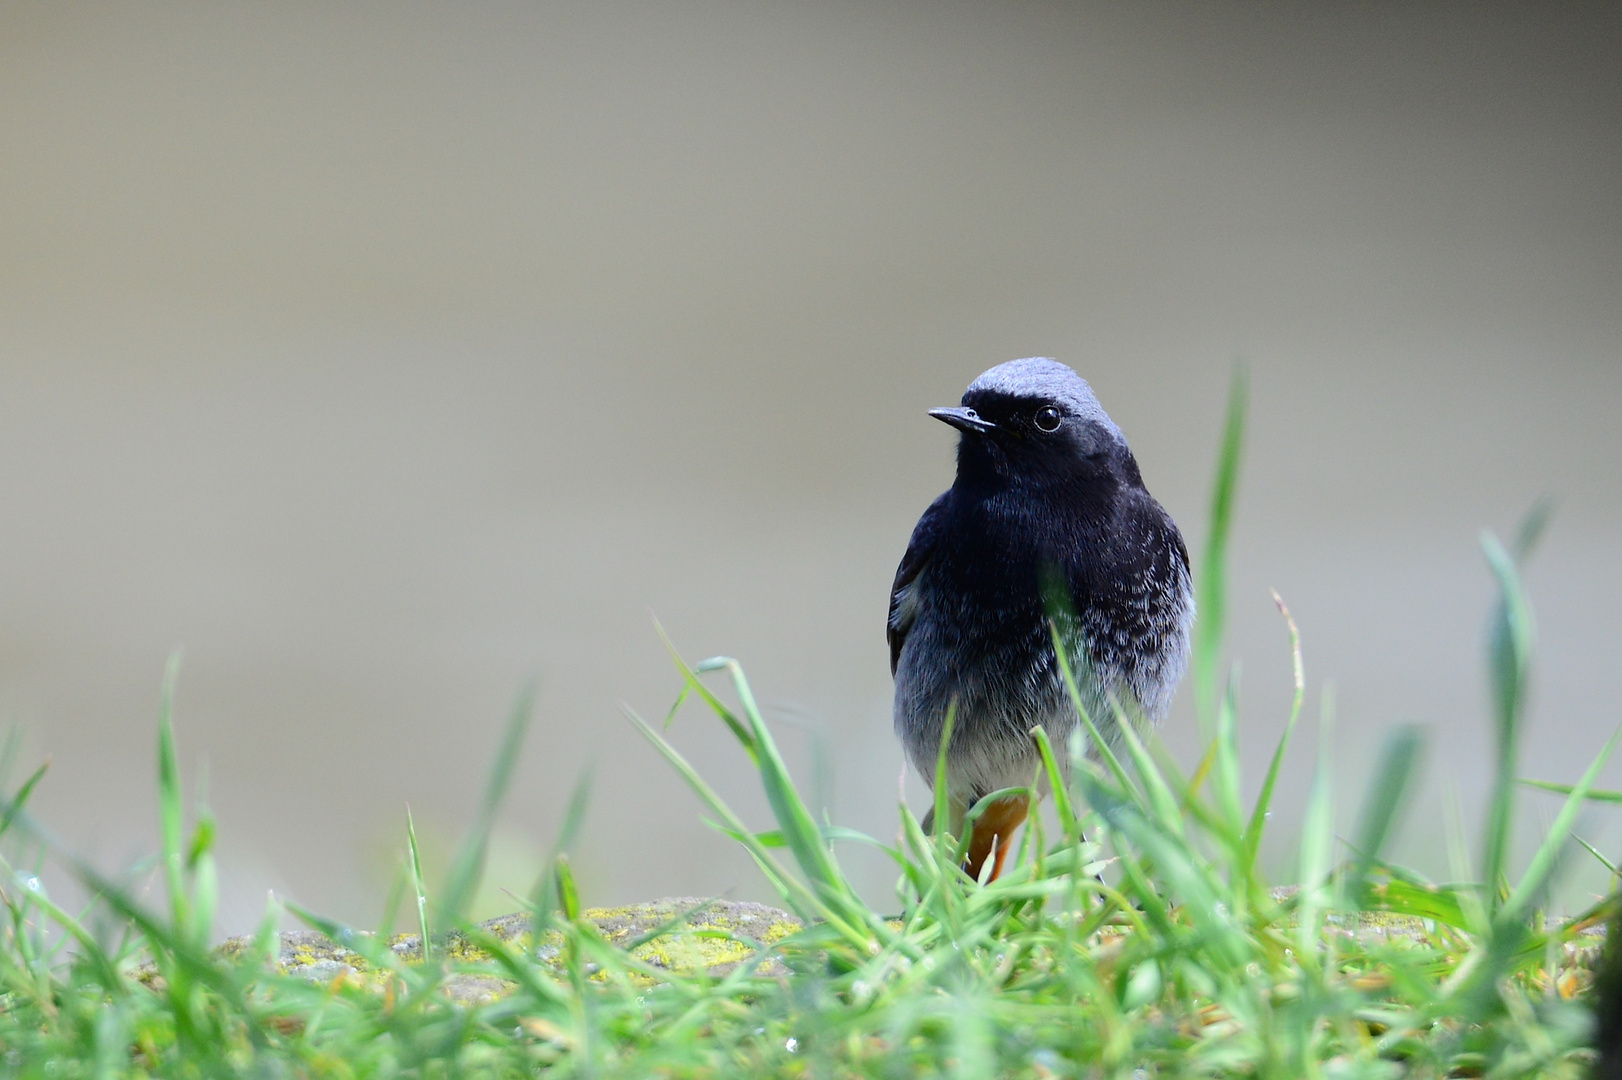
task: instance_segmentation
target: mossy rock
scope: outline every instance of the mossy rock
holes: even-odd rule
[[[729,975],[758,954],[756,944],[772,946],[803,928],[799,918],[760,903],[669,898],[642,904],[585,910],[580,917],[612,945],[624,947],[686,915],[678,929],[638,944],[631,955],[649,967],[679,974]],[[382,987],[388,976],[358,951],[309,929],[282,933],[276,966],[284,974],[320,982]],[[483,964],[492,958],[465,934],[454,931],[436,939],[435,952],[449,961],[453,970],[440,985],[450,999],[471,1005],[495,1000],[511,990],[514,984],[496,974],[453,969]],[[1352,915],[1328,914],[1328,925],[1366,942],[1417,940],[1425,935],[1425,924],[1417,918],[1380,912],[1362,912]],[[530,939],[529,915],[520,912],[480,923],[481,929],[560,975],[562,935],[552,931],[537,947]],[[1604,939],[1603,927],[1591,927],[1565,949],[1585,969],[1596,961]],[[421,942],[418,934],[396,934],[387,943],[399,962],[421,963]],[[218,949],[223,956],[246,955],[255,947],[251,937],[231,938]],[[768,977],[787,975],[787,967],[774,955],[759,963],[755,973]],[[162,984],[156,969],[149,966],[136,976],[155,988]],[[1290,887],[1273,890],[1274,900],[1285,903],[1296,890]],[[657,980],[636,972],[632,978],[652,984]],[[353,942],[366,952],[373,951],[359,942]]]
[[[639,944],[631,955],[649,966],[677,973],[725,976],[756,955],[758,949],[749,942],[772,945],[803,928],[799,919],[781,910],[753,902],[709,901],[695,898],[668,898],[647,903],[614,908],[588,909],[581,914],[611,944],[623,946],[644,937],[686,913],[680,928]],[[277,963],[281,973],[318,982],[380,983],[383,976],[361,952],[310,929],[282,933]],[[470,1004],[496,999],[512,988],[511,982],[487,973],[453,972],[443,983],[444,992],[454,1000]],[[520,912],[480,923],[480,929],[518,950],[531,950],[529,915]],[[435,942],[435,950],[456,965],[487,962],[491,957],[460,932],[454,930]],[[399,934],[389,938],[388,947],[403,963],[420,963],[422,954],[420,934]],[[554,931],[531,954],[544,965],[556,960],[562,940]],[[223,956],[243,955],[255,948],[252,937],[235,937],[219,947]],[[786,974],[784,966],[774,956],[758,966],[757,973],[767,976]],[[155,982],[155,970],[142,981]]]

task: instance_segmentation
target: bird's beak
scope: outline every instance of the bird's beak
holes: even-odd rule
[[[942,407],[929,410],[929,415],[969,434],[983,434],[996,430],[997,425],[979,416],[974,409],[966,407]]]

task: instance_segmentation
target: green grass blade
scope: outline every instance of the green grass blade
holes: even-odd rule
[[[559,910],[566,921],[572,922],[579,919],[581,910],[578,889],[567,854],[559,853],[554,860],[554,872]]]
[[[298,919],[339,946],[352,950],[374,966],[395,971],[399,970],[399,963],[388,944],[369,934],[358,932],[352,927],[336,920],[321,916],[292,901],[287,901],[284,907]]]
[[[882,923],[857,896],[844,876],[816,820],[800,796],[756,703],[751,689],[740,665],[733,659],[716,662],[728,671],[759,755],[758,771],[768,801],[802,872],[827,907],[839,911],[842,922],[852,926],[866,925],[868,932],[887,936]]]
[[[994,804],[1005,798],[1022,795],[1029,799],[1035,799],[1035,790],[1025,787],[1011,787],[996,790],[977,799],[973,806],[965,813],[962,828],[962,836],[957,843],[956,860],[960,865],[966,860],[975,824]]]
[[[693,916],[714,906],[716,901],[712,899],[704,899],[690,905],[643,933],[627,940],[623,947],[625,952],[631,952],[663,936],[674,933],[687,926]]]
[[[485,952],[531,997],[539,1002],[565,1008],[569,1003],[569,998],[561,985],[548,976],[540,973],[535,965],[519,955],[500,937],[478,926],[468,927],[466,932],[471,943]]]
[[[696,693],[710,707],[729,729],[748,755],[753,765],[759,766],[759,749],[750,728],[709,689],[698,677],[701,673],[722,668],[732,661],[723,657],[712,658],[690,667],[682,657],[662,627],[655,621],[655,628],[673,661],[685,679],[684,687],[667,715],[665,726],[667,731],[688,692]]]
[[[582,827],[591,792],[592,780],[590,771],[583,771],[577,779],[566,807],[563,822],[538,879],[530,894],[531,921],[533,937],[538,941],[540,935],[550,923],[552,914],[560,905],[559,881],[555,869],[558,858],[572,850]]]
[[[1423,735],[1416,725],[1402,725],[1392,730],[1386,737],[1361,810],[1354,848],[1356,856],[1348,886],[1350,897],[1361,902],[1370,871],[1379,859],[1401,808],[1410,790],[1423,748]]]
[[[53,842],[51,846],[82,883],[116,914],[132,923],[155,952],[167,960],[169,973],[177,979],[205,986],[221,996],[246,1025],[256,1042],[263,1041],[263,1029],[257,1013],[247,1007],[243,985],[211,952],[194,944],[175,927],[151,913],[124,889],[102,875],[87,863]],[[29,830],[43,837],[44,833],[36,827]],[[19,824],[27,821],[26,815],[19,815]],[[189,1023],[189,1018],[175,1017]]]
[[[1575,785],[1525,779],[1521,779],[1517,782],[1522,786],[1556,794],[1569,795],[1577,789]],[[1622,803],[1622,791],[1591,789],[1584,794],[1585,799],[1592,802],[1611,803]]]
[[[1501,920],[1515,920],[1525,915],[1534,899],[1546,884],[1589,789],[1612,753],[1622,732],[1620,727],[1610,738],[1566,800],[1522,877],[1498,913]]]
[[[1382,880],[1370,889],[1380,910],[1419,918],[1430,919],[1461,930],[1471,930],[1475,926],[1467,897],[1474,892],[1473,888],[1442,887],[1393,876]]]
[[[932,836],[937,844],[942,844],[949,833],[956,838],[963,830],[960,822],[952,820],[948,763],[951,741],[955,733],[958,702],[955,697],[948,704],[943,728],[938,747],[932,792],[932,809],[929,817]]]
[[[1130,799],[1084,771],[1077,776],[1090,805],[1116,830],[1151,861],[1159,878],[1168,885],[1171,897],[1180,902],[1217,957],[1227,966],[1243,966],[1250,952],[1241,930],[1222,913],[1229,910],[1221,887],[1211,876],[1207,863],[1198,853],[1155,825]],[[1149,880],[1122,851],[1122,866],[1145,913],[1171,933],[1172,923]]]
[[[1305,688],[1304,671],[1299,631],[1291,613],[1275,589],[1271,594],[1288,628],[1293,663],[1294,691],[1291,710],[1284,730],[1276,746],[1266,775],[1244,835],[1244,854],[1246,874],[1254,867],[1284,755],[1297,723],[1303,704]],[[1302,878],[1304,888],[1308,879]]]
[[[1297,918],[1297,941],[1301,957],[1316,957],[1319,952],[1320,916],[1327,903],[1326,885],[1333,862],[1334,824],[1332,789],[1332,738],[1334,718],[1334,704],[1332,688],[1325,686],[1322,699],[1317,767],[1305,814],[1299,852],[1300,903]]]
[[[183,837],[184,799],[172,723],[173,698],[181,654],[177,650],[168,661],[160,699],[158,755],[159,781],[160,837],[165,879],[170,898],[172,923],[178,929],[187,924],[184,872],[185,852]]]
[[[1241,798],[1240,762],[1237,741],[1237,725],[1240,667],[1237,661],[1230,670],[1230,676],[1217,713],[1214,768],[1217,792],[1216,804],[1222,818],[1224,832],[1237,840],[1242,834],[1244,823]]]
[[[14,724],[7,729],[4,741],[0,745],[0,788],[8,784],[14,767],[22,749],[22,729]]]
[[[1117,729],[1132,761],[1146,799],[1144,804],[1161,826],[1177,836],[1185,835],[1183,814],[1175,794],[1167,782],[1165,775],[1143,744],[1131,719],[1112,695],[1111,702],[1115,710]]]
[[[1481,544],[1500,591],[1490,625],[1488,657],[1495,725],[1497,767],[1488,808],[1483,869],[1489,910],[1497,908],[1500,884],[1507,869],[1518,764],[1518,740],[1533,642],[1533,621],[1530,605],[1523,591],[1515,560],[1491,532],[1482,534]]]
[[[1118,758],[1104,738],[1083,702],[1078,683],[1056,619],[1050,617],[1049,626],[1062,678],[1072,702],[1096,752],[1124,791],[1133,792],[1135,788]]]
[[[407,809],[408,827],[408,866],[410,877],[410,885],[417,912],[422,954],[425,963],[431,954],[432,943],[428,913],[428,902],[421,865],[420,852],[409,805]]]
[[[858,930],[827,905],[821,897],[785,871],[775,860],[768,849],[754,840],[753,833],[674,747],[630,708],[622,706],[622,710],[629,720],[660,752],[722,823],[739,836],[741,842],[760,865],[771,868],[769,875],[781,888],[785,902],[802,918],[826,920],[851,942],[866,947],[869,936]]]
[[[925,832],[919,821],[903,802],[898,809],[901,817],[903,849],[912,852],[913,858],[903,866],[903,872],[918,891],[921,908],[927,905],[934,893],[942,889],[949,875],[957,870],[949,862],[950,856],[945,850],[938,837]]]
[[[862,903],[844,877],[816,821],[800,796],[760,712],[741,666],[731,657],[714,657],[690,669],[671,646],[672,657],[688,683],[704,699],[733,732],[754,762],[768,801],[793,855],[824,911],[839,911],[838,922],[847,929],[865,925],[869,934],[889,936],[881,921]],[[743,711],[742,721],[723,705],[699,678],[701,673],[727,671]],[[681,758],[668,743],[632,713],[633,720],[673,763]],[[698,776],[683,760],[681,767],[691,786]],[[770,859],[764,847],[756,845],[749,850],[758,858]],[[733,817],[725,824],[747,832]]]
[[[1054,653],[1068,695],[1090,743],[1089,749],[1104,762],[1124,790],[1135,793],[1135,788],[1110,744],[1104,737],[1082,696],[1077,668],[1089,666],[1091,661],[1079,628],[1080,624],[1073,598],[1062,574],[1055,566],[1043,569],[1043,599]],[[1119,703],[1112,698],[1109,704],[1122,731],[1131,728]],[[1072,761],[1078,752],[1073,744],[1064,748]],[[1072,627],[1069,641],[1063,626]],[[1070,738],[1075,739],[1078,733],[1073,731]]]
[[[265,965],[274,967],[279,960],[281,948],[280,928],[281,914],[281,905],[277,902],[274,892],[267,892],[266,910],[255,933],[252,955]],[[378,935],[386,941],[390,936],[389,931],[383,930]]]
[[[1476,876],[1472,863],[1466,823],[1457,785],[1450,782],[1445,816],[1449,869],[1452,879],[1457,882],[1476,882]],[[1464,889],[1459,893],[1461,909],[1465,917],[1464,929],[1478,936],[1487,936],[1491,929],[1481,888]]]
[[[892,854],[896,853],[894,849],[871,836],[858,830],[838,826],[824,825],[821,830],[825,842],[850,842],[872,847]],[[763,830],[754,834],[756,840],[768,848],[788,846],[788,841],[782,830]]]
[[[1516,533],[1511,549],[1516,565],[1523,564],[1532,553],[1541,539],[1553,516],[1553,499],[1546,495],[1539,498],[1523,516],[1517,526]]]
[[[1227,552],[1236,500],[1248,401],[1248,375],[1243,365],[1236,365],[1231,378],[1226,417],[1212,494],[1209,530],[1197,584],[1198,617],[1195,624],[1192,669],[1196,706],[1205,738],[1212,738],[1217,706],[1216,679],[1225,629]]]
[[[390,886],[386,894],[380,918],[377,924],[377,932],[386,939],[393,936],[405,893],[409,872],[403,864],[398,867],[391,880]]]
[[[1605,867],[1608,872],[1614,877],[1619,873],[1618,867],[1592,845],[1580,836],[1573,834],[1572,838],[1592,856]]]
[[[210,941],[218,899],[217,865],[212,850],[215,826],[212,814],[204,807],[199,807],[193,840],[188,853],[187,864],[191,875],[190,916],[189,930],[192,941],[205,949]]]
[[[32,792],[49,768],[50,762],[48,759],[36,769],[7,803],[4,812],[0,814],[0,837],[4,836],[11,827],[15,814],[24,808]]]
[[[536,687],[532,680],[521,691],[510,713],[499,748],[492,762],[476,816],[452,863],[445,886],[441,911],[452,925],[461,925],[483,873],[489,839],[499,808],[505,797],[518,761],[524,738],[532,719]]]
[[[127,988],[125,980],[118,971],[116,965],[101,944],[79,919],[57,905],[40,889],[26,889],[28,902],[37,907],[66,932],[80,947],[82,955],[91,963],[98,973],[103,990],[121,997]],[[21,881],[22,877],[0,858],[0,865],[13,880]],[[5,902],[11,903],[9,895]]]
[[[1030,733],[1037,746],[1047,778],[1059,821],[1066,834],[1067,841],[1073,845],[1080,842],[1081,834],[1077,817],[1061,768],[1055,755],[1046,731],[1042,726],[1031,728]]]

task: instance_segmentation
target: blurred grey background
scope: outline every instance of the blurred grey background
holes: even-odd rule
[[[1446,876],[1445,808],[1478,820],[1490,756],[1480,652],[1491,590],[1476,539],[1550,494],[1558,514],[1529,575],[1542,633],[1525,774],[1570,782],[1617,724],[1622,631],[1622,9],[1615,5],[1255,3],[40,4],[0,4],[0,718],[25,731],[23,765],[53,760],[34,807],[68,844],[115,870],[156,847],[154,728],[165,657],[184,645],[176,718],[188,778],[220,818],[227,932],[256,921],[267,889],[370,926],[400,862],[408,803],[439,860],[470,818],[505,716],[525,678],[540,677],[536,720],[495,845],[482,914],[515,907],[583,769],[596,776],[578,867],[588,904],[685,894],[769,898],[765,884],[619,712],[661,717],[680,686],[651,617],[688,657],[739,656],[798,770],[840,823],[892,837],[902,758],[891,734],[884,620],[888,584],[917,513],[951,480],[953,433],[924,415],[996,361],[1051,354],[1082,371],[1131,440],[1149,485],[1203,548],[1207,494],[1231,364],[1249,363],[1254,416],[1235,535],[1232,652],[1244,661],[1243,729],[1253,786],[1289,706],[1288,641],[1266,590],[1276,586],[1301,622],[1311,703],[1282,793],[1271,857],[1285,880],[1325,679],[1337,685],[1336,759],[1345,827],[1384,730],[1417,719],[1433,733],[1424,793],[1400,841],[1407,858]],[[752,822],[768,819],[744,760],[715,719],[689,707],[672,737]],[[1186,693],[1164,735],[1182,761],[1199,755]],[[864,889],[882,905],[894,877],[880,861],[849,856]],[[1622,830],[1596,810],[1583,835],[1616,851]],[[1526,796],[1527,837],[1554,804]],[[1579,894],[1604,883],[1587,869],[1567,881]]]

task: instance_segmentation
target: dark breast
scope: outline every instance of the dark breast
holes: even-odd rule
[[[896,722],[901,737],[923,749],[935,747],[947,704],[956,698],[965,736],[1020,740],[1034,723],[1047,723],[1053,736],[1054,714],[1073,715],[1054,659],[1046,593],[1057,588],[1059,604],[1075,614],[1060,623],[1068,638],[1084,640],[1087,661],[1077,673],[1084,700],[1102,727],[1113,728],[1102,706],[1106,690],[1129,700],[1152,722],[1160,719],[1186,663],[1189,596],[1186,553],[1171,519],[1140,487],[1116,490],[1105,504],[1045,506],[1005,493],[957,502],[932,557],[913,586],[916,617],[898,660]]]

